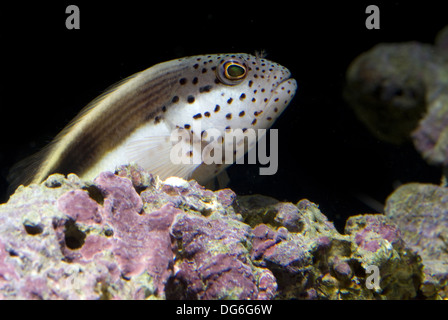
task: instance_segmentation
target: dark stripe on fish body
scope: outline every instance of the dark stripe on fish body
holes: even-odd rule
[[[182,74],[184,68],[165,73],[140,85],[131,92],[127,92],[124,96],[110,104],[107,108],[107,112],[104,112],[99,116],[82,132],[66,146],[58,161],[51,167],[45,168],[45,166],[39,168],[39,180],[43,180],[49,175],[56,172],[66,174],[72,172],[81,175],[102,156],[110,150],[114,148],[137,129],[148,121],[153,119],[162,112],[162,108],[172,99],[171,94],[175,86]],[[115,94],[121,87],[117,87],[110,95]],[[83,116],[89,118],[89,112]],[[50,157],[52,152],[48,152]],[[107,94],[104,99],[108,98]],[[80,118],[80,122],[84,119]],[[59,147],[55,144],[55,148]]]

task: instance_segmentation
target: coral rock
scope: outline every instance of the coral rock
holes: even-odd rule
[[[384,296],[389,299],[407,299],[416,297],[421,281],[422,276],[421,271],[422,267],[419,256],[414,253],[414,251],[407,247],[401,236],[400,231],[396,225],[386,217],[382,215],[374,214],[376,215],[361,215],[350,218],[346,224],[345,232],[351,235],[353,240],[352,245],[353,255],[365,270],[370,266],[376,267],[379,271],[380,281],[379,289]]]
[[[448,227],[448,188],[441,187],[429,184],[424,184],[412,183],[404,185],[399,188],[388,198],[385,211],[387,216],[398,225],[407,244],[421,256],[424,267],[424,277],[421,290],[426,297],[431,298],[448,298],[448,255],[447,251]]]
[[[67,176],[53,175],[40,185],[20,186],[7,203],[0,206],[0,298],[5,299],[285,299],[362,299],[413,298],[422,280],[421,266],[415,254],[409,251],[398,230],[386,217],[365,215],[352,218],[347,225],[347,235],[340,234],[312,202],[304,199],[295,205],[259,195],[238,197],[229,189],[215,191],[207,190],[196,182],[173,178],[163,181],[135,166],[122,166],[115,173],[103,172],[93,181],[82,182],[74,175]],[[367,287],[368,268],[371,263],[380,267],[382,280],[378,288],[371,289]]]
[[[224,299],[268,299],[274,297],[276,285],[274,277],[270,277],[271,282],[264,280],[260,291],[257,287],[257,273],[264,273],[265,279],[270,270],[262,270],[253,266],[249,258],[248,241],[251,231],[249,226],[234,220],[226,219],[209,219],[199,216],[190,216],[185,214],[178,216],[172,227],[172,232],[179,242],[179,247],[184,249],[178,253],[182,263],[178,266],[180,270],[174,279],[175,282],[183,284],[185,288],[183,295],[171,297],[175,298]]]
[[[345,97],[359,118],[376,137],[385,141],[398,144],[411,139],[425,160],[431,164],[448,165],[448,52],[447,48],[448,34],[448,27],[438,34],[435,46],[416,42],[379,44],[355,59],[348,69]]]

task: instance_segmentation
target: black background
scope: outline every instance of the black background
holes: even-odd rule
[[[0,174],[1,200],[6,201],[6,176],[11,165],[43,147],[89,102],[117,81],[157,63],[184,56],[210,53],[266,51],[269,59],[280,63],[290,69],[299,86],[296,96],[274,127],[279,129],[279,170],[275,176],[259,176],[257,165],[234,165],[228,170],[231,180],[230,187],[239,194],[258,193],[293,202],[306,198],[318,204],[323,212],[341,228],[347,216],[376,211],[361,200],[368,196],[382,203],[398,184],[413,181],[439,183],[441,169],[427,166],[410,144],[398,147],[376,140],[357,120],[342,98],[345,70],[354,58],[377,43],[410,41],[433,42],[435,35],[448,21],[443,1],[410,4],[404,1],[309,2],[301,1],[235,1],[181,2],[129,1],[113,2],[56,1],[4,4],[0,6],[1,78]],[[371,3],[380,7],[381,30],[367,30],[365,9]],[[81,19],[80,30],[66,30],[66,7],[71,4],[79,5]]]

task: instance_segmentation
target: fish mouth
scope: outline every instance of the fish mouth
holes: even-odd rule
[[[290,75],[289,77],[280,82],[277,86],[277,87],[285,83],[286,82],[290,81],[294,81],[296,84],[297,86],[297,83],[295,79]]]
[[[291,73],[289,71],[286,77],[280,81],[278,83],[275,87],[270,98],[266,105],[266,109],[275,109],[282,110],[286,108],[294,97],[297,90],[297,81],[291,77]]]
[[[282,67],[282,69],[275,72],[274,77],[275,78],[276,77],[279,79],[275,88],[276,89],[283,85],[287,84],[289,82],[294,82],[294,84],[297,88],[297,83],[295,79],[292,76],[292,74],[290,70],[284,67]]]

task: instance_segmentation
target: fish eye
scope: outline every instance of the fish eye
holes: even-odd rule
[[[226,78],[230,80],[239,80],[245,77],[246,71],[245,67],[242,65],[238,63],[232,61],[224,64],[224,73]]]
[[[219,80],[223,83],[227,85],[235,85],[241,83],[247,75],[247,68],[243,62],[235,59],[222,62],[217,70],[217,76]]]

